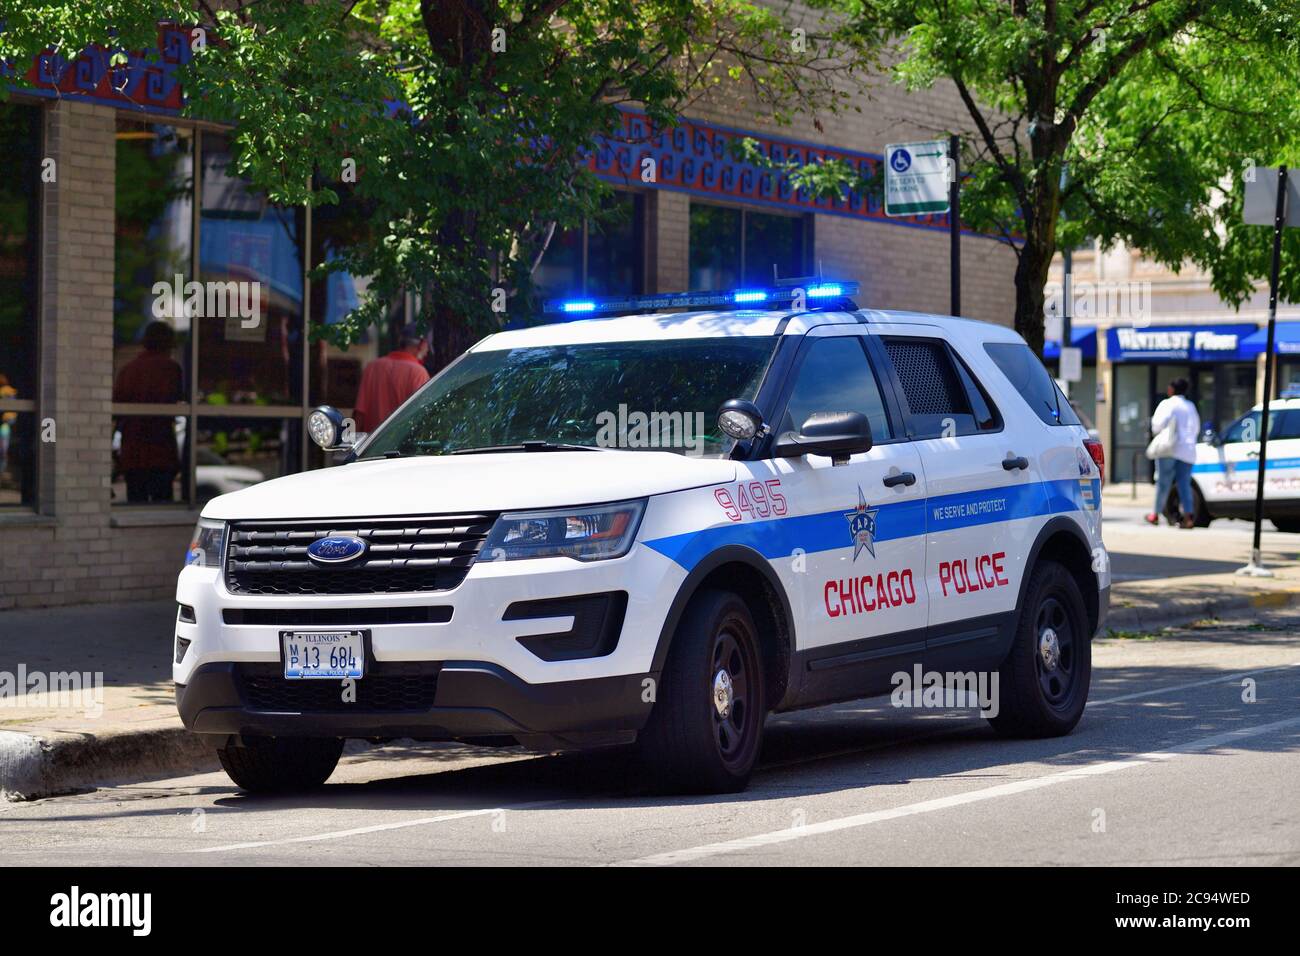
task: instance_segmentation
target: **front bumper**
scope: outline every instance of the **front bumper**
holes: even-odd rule
[[[334,706],[327,710],[269,708],[250,698],[246,666],[235,662],[207,663],[195,669],[187,683],[176,685],[176,702],[184,725],[193,732],[207,735],[379,738],[407,737],[422,740],[459,740],[508,736],[525,743],[543,742],[549,745],[595,746],[629,741],[644,725],[652,706],[645,691],[648,673],[530,685],[500,666],[486,662],[448,661],[426,665],[414,676],[427,679],[433,689],[432,705],[418,709],[369,709],[365,703]],[[358,681],[358,701],[364,700],[366,678]],[[340,689],[340,682],[327,681],[329,688]],[[384,679],[382,671],[369,679]]]

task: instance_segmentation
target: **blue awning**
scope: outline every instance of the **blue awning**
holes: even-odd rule
[[[1280,355],[1300,355],[1300,322],[1290,321],[1277,321],[1275,333],[1275,352]],[[1242,355],[1253,357],[1262,354],[1266,351],[1268,330],[1266,325],[1242,340],[1239,348]]]
[[[1071,342],[1074,347],[1082,349],[1083,359],[1095,359],[1097,355],[1096,327],[1071,325]],[[1044,344],[1044,360],[1060,360],[1060,342],[1056,340],[1046,340]]]

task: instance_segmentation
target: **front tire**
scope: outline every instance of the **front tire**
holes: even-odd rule
[[[1300,533],[1300,518],[1273,518],[1270,519],[1278,531],[1286,533]]]
[[[1017,737],[1040,738],[1067,735],[1079,722],[1087,701],[1091,671],[1091,639],[1086,608],[1077,583],[1067,569],[1054,561],[1040,562],[1032,572],[1010,652],[999,670],[999,711],[989,722],[999,734]]]
[[[651,715],[639,738],[639,753],[644,779],[657,792],[686,793],[726,793],[744,790],[758,758],[766,713],[765,676],[756,628],[746,603],[732,592],[706,589],[693,596],[676,630]]]
[[[223,768],[238,787],[252,793],[266,793],[304,791],[320,788],[334,771],[342,752],[343,741],[335,738],[285,738],[255,737],[244,739],[243,746],[218,747],[217,754]]]

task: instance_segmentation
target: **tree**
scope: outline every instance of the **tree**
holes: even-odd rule
[[[657,126],[668,126],[697,96],[743,86],[778,118],[797,108],[834,109],[846,95],[834,86],[839,49],[824,32],[796,33],[775,11],[744,0],[319,0],[239,0],[223,3],[142,0],[88,4],[81,0],[7,0],[0,57],[23,63],[45,47],[74,52],[112,36],[120,49],[153,47],[160,18],[196,28],[194,61],[184,77],[188,116],[235,124],[236,169],[277,202],[321,205],[348,197],[364,204],[370,226],[320,270],[370,276],[369,296],[349,318],[326,333],[345,346],[383,314],[384,305],[406,289],[423,293],[422,322],[434,326],[435,361],[442,365],[510,313],[523,314],[530,308],[531,276],[554,232],[606,214],[600,200],[610,189],[589,171],[585,157],[600,136],[623,136],[621,105],[636,104]]]
[[[1295,161],[1300,100],[1295,87],[1300,14],[1293,6],[1258,0],[813,0],[815,6],[841,11],[849,18],[843,34],[865,54],[890,63],[894,78],[916,89],[947,79],[956,87],[975,134],[964,141],[962,219],[974,228],[996,234],[1015,250],[1015,328],[1041,355],[1045,288],[1053,256],[1060,245],[1072,247],[1089,237],[1127,243],[1176,270],[1191,262],[1210,271],[1216,292],[1239,305],[1268,271],[1267,231],[1240,225],[1242,182],[1248,165]],[[1300,299],[1300,237],[1289,237],[1284,295]],[[847,188],[834,169],[811,169],[808,184],[820,190]]]

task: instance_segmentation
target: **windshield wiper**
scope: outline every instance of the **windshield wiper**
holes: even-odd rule
[[[540,440],[530,440],[515,444],[510,444],[464,448],[455,450],[449,453],[453,455],[522,452],[557,452],[580,451],[596,451],[600,449],[576,444],[556,443]]]

